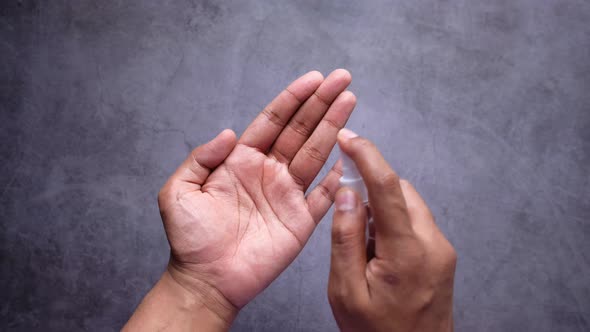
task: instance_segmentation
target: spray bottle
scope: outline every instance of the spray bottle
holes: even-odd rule
[[[374,245],[374,227],[371,212],[369,208],[368,193],[364,182],[353,160],[344,152],[340,149],[340,154],[342,162],[342,175],[339,181],[341,187],[348,187],[357,193],[367,212],[367,222],[366,227],[367,241],[369,246]]]

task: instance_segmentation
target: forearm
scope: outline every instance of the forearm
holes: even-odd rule
[[[211,299],[204,296],[199,296],[184,286],[173,276],[174,272],[167,269],[161,278],[145,297],[123,329],[123,331],[159,331],[163,330],[170,331],[227,331],[237,313],[236,309],[220,307],[218,303],[211,303]]]

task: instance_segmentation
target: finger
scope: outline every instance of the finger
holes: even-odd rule
[[[349,72],[343,69],[337,69],[329,75],[313,94],[309,98],[293,116],[280,134],[270,151],[269,155],[284,163],[289,164],[296,154],[312,133],[332,103],[340,93],[344,91],[351,81],[351,76]]]
[[[379,247],[393,243],[392,239],[396,237],[411,234],[411,228],[405,200],[399,182],[399,178],[373,143],[366,139],[360,137],[348,129],[342,129],[338,135],[338,143],[343,152],[350,156],[358,168],[367,188],[372,213],[375,225],[376,249],[379,253]]]
[[[431,232],[435,226],[434,218],[429,208],[415,188],[411,183],[404,179],[400,179],[400,184],[405,200],[410,221],[413,228],[416,232],[424,233]]]
[[[317,71],[311,71],[300,77],[293,82],[284,90],[269,104],[264,109],[248,127],[240,138],[239,143],[258,149],[263,152],[266,153],[294,114],[300,107],[317,89],[323,81],[323,75]]]
[[[335,202],[335,210],[333,218],[332,231],[332,240],[329,287],[329,293],[332,295],[345,294],[353,297],[345,299],[347,301],[353,301],[355,296],[362,295],[356,292],[368,289],[362,285],[366,285],[366,268],[367,262],[366,257],[365,236],[366,210],[355,192],[349,188],[342,188],[336,193]]]
[[[317,225],[327,212],[334,201],[335,194],[339,187],[339,179],[342,174],[342,166],[340,161],[338,161],[324,178],[308,195],[306,199],[309,211]]]
[[[316,128],[311,136],[297,153],[289,166],[289,171],[296,183],[300,185],[303,191],[305,192],[325,163],[329,156],[331,151],[335,144],[338,131],[343,128],[351,114],[356,104],[356,97],[351,91],[345,91],[338,96]]]
[[[196,185],[198,190],[205,182],[211,171],[224,161],[236,145],[236,135],[232,130],[226,129],[211,141],[194,149],[177,170],[173,176],[178,180]]]

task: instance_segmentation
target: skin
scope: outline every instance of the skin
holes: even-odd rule
[[[357,194],[348,188],[341,188],[336,194],[332,231],[332,249],[328,296],[336,320],[341,331],[453,331],[452,311],[453,283],[457,256],[454,249],[437,227],[429,209],[414,187],[407,180],[401,180],[372,143],[346,129],[341,131],[338,137],[340,148],[354,160],[367,187],[374,226],[375,243],[367,251],[365,239],[365,227],[368,210],[360,203]]]
[[[456,255],[454,249],[438,229],[428,208],[414,188],[406,180],[400,180],[372,143],[343,128],[356,103],[355,95],[345,90],[352,78],[346,70],[336,70],[325,79],[319,72],[309,72],[293,82],[269,104],[238,139],[231,130],[225,130],[211,141],[196,148],[163,186],[158,198],[162,218],[171,249],[170,261],[162,277],[143,300],[123,330],[128,331],[227,331],[240,309],[271,283],[297,256],[335,199],[336,203],[332,232],[332,253],[328,295],[337,324],[345,331],[452,331],[452,297]],[[373,218],[375,242],[365,246],[366,208],[361,205],[356,194],[347,188],[338,189],[340,166],[336,164],[319,185],[306,194],[308,188],[324,164],[337,139],[342,150],[354,160],[367,185]]]
[[[339,165],[335,165],[319,185],[306,195],[306,191],[324,164],[335,143],[338,131],[343,128],[355,105],[357,98],[350,92],[345,90],[352,80],[347,70],[338,69],[325,78],[318,72],[307,73],[293,82],[274,99],[249,126],[238,140],[232,130],[225,130],[210,142],[196,148],[170,178],[161,190],[158,199],[162,218],[171,249],[171,257],[166,271],[160,280],[144,299],[125,327],[124,331],[183,330],[223,331],[228,329],[239,310],[272,282],[294,259],[302,249],[318,223],[332,204],[340,175]]]

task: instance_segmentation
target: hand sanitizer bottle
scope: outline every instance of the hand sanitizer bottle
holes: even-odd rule
[[[342,175],[339,181],[341,187],[348,187],[355,191],[358,194],[366,209],[368,218],[366,228],[367,226],[367,242],[372,242],[374,245],[374,236],[372,215],[369,208],[368,193],[364,182],[353,160],[345,153],[341,149],[342,171]]]

